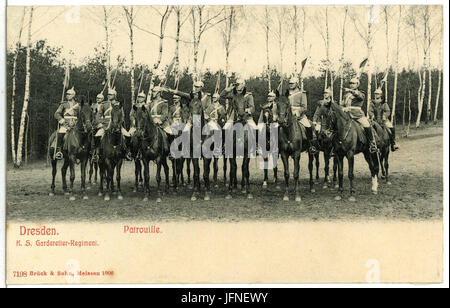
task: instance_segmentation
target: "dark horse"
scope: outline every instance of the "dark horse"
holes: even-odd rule
[[[301,127],[299,121],[293,116],[291,107],[288,100],[288,95],[280,96],[277,90],[278,106],[278,118],[280,126],[279,129],[279,152],[284,166],[285,188],[285,193],[283,198],[284,202],[289,200],[289,178],[290,174],[289,169],[289,157],[292,157],[294,161],[294,168],[295,202],[301,202],[301,198],[299,190],[299,178],[301,153],[308,149],[306,138],[302,135]],[[308,152],[309,158],[308,166],[310,177],[309,183],[311,192],[314,192],[313,184],[314,184],[312,173],[313,165],[313,154]]]
[[[332,182],[329,177],[329,165],[331,157],[331,153],[333,145],[333,139],[336,133],[331,129],[336,126],[336,118],[333,111],[330,109],[327,115],[322,117],[322,125],[320,126],[320,130],[317,134],[317,138],[319,150],[323,152],[324,162],[325,162],[324,171],[324,177],[323,188],[327,189]],[[335,155],[333,157],[333,182],[335,182],[337,178],[336,176],[337,170],[337,159]],[[319,166],[319,151],[315,154],[316,166],[316,180],[320,179],[319,178],[318,174]]]
[[[112,106],[110,122],[100,142],[100,152],[99,159],[100,177],[99,196],[103,196],[103,182],[106,178],[106,191],[104,197],[105,202],[110,200],[110,196],[114,191],[114,182],[113,184],[114,173],[116,169],[117,192],[118,198],[121,201],[123,198],[120,185],[121,177],[121,170],[124,154],[123,138],[121,128],[122,130],[123,117],[122,106],[121,104]]]
[[[144,191],[145,195],[143,201],[148,201],[150,193],[150,178],[149,165],[150,161],[156,161],[157,169],[156,177],[158,194],[156,202],[161,202],[162,193],[161,190],[161,166],[163,166],[165,174],[166,190],[170,188],[169,181],[169,168],[167,162],[167,157],[169,154],[169,149],[164,147],[164,143],[163,140],[165,132],[155,125],[148,111],[145,106],[139,107],[133,106],[136,116],[136,131],[133,137],[135,141],[132,141],[133,148],[137,147],[137,149],[140,153],[144,168]]]
[[[336,155],[337,155],[338,167],[339,189],[340,195],[336,196],[334,200],[341,200],[341,196],[343,192],[343,167],[344,157],[346,157],[348,162],[348,177],[350,181],[350,194],[349,201],[356,201],[354,196],[355,192],[353,185],[354,173],[354,156],[359,153],[363,153],[365,159],[368,163],[372,179],[372,193],[376,194],[378,189],[378,178],[379,166],[377,153],[371,153],[369,150],[368,142],[364,135],[364,133],[357,122],[353,120],[350,115],[342,110],[342,108],[332,101],[331,106],[336,116],[337,138],[334,139],[334,147]],[[374,135],[376,142],[378,138]]]
[[[381,168],[382,174],[381,178],[385,180],[386,184],[391,185],[391,183],[389,180],[389,165],[390,143],[390,132],[388,128],[383,124],[377,123],[379,122],[374,121],[372,125],[376,132],[377,139],[377,146],[380,152],[379,157],[379,163]]]
[[[86,192],[85,182],[86,176],[86,167],[89,156],[92,133],[92,110],[88,104],[84,104],[84,100],[82,100],[79,106],[79,117],[74,127],[70,128],[69,129],[64,138],[64,143],[62,147],[64,162],[61,171],[62,176],[63,190],[66,195],[70,195],[70,200],[75,200],[75,196],[73,194],[73,185],[75,178],[75,165],[78,161],[81,166],[81,190],[83,195],[83,199],[88,199]],[[57,161],[54,156],[55,147],[54,143],[57,133],[56,131],[49,137],[49,147],[48,151],[52,165],[52,180],[50,196],[55,195],[55,179],[57,171]],[[67,190],[66,176],[66,172],[70,166],[70,186]]]

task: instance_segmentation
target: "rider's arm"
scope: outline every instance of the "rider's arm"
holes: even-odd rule
[[[191,97],[189,93],[184,92],[177,90],[172,89],[168,89],[169,92],[173,94],[179,95],[179,96],[187,99],[191,99]]]
[[[368,113],[369,119],[373,119],[375,116],[374,108],[373,104],[370,104],[369,107]]]
[[[254,101],[253,96],[252,94],[248,94],[246,98],[247,104],[245,111],[249,114],[251,115],[253,114],[255,109],[254,105]]]
[[[64,120],[63,114],[64,110],[64,105],[63,103],[61,104],[60,105],[56,111],[54,115],[55,119],[59,121],[57,122],[62,122],[60,121]]]
[[[386,103],[384,103],[383,106],[383,120],[387,120],[389,117],[391,113],[389,105]]]
[[[365,97],[365,94],[362,92],[358,90],[354,90],[353,94],[357,100],[357,101],[362,102],[360,101],[364,101]]]
[[[234,87],[230,86],[227,88],[223,89],[221,93],[220,92],[220,97],[224,99],[232,99],[232,92],[233,88]]]

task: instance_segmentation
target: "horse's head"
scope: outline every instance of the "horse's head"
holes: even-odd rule
[[[80,105],[80,116],[79,123],[82,127],[81,128],[85,131],[83,132],[88,132],[92,130],[92,125],[93,113],[91,107],[87,104],[84,103],[84,99],[82,99]]]
[[[292,113],[289,101],[287,96],[283,95],[284,96],[280,95],[280,94],[278,90],[276,90],[277,104],[278,118],[278,122],[281,127],[283,127],[287,128],[290,124],[292,121]]]
[[[139,107],[135,105],[134,104],[133,109],[135,113],[136,124],[137,134],[141,135],[142,134],[144,133],[149,123],[150,119],[147,110],[145,106],[143,106]]]

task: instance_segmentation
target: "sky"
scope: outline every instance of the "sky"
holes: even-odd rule
[[[99,6],[39,6],[35,8],[31,31],[33,42],[45,38],[50,45],[62,47],[62,55],[78,65],[85,57],[94,55],[94,48],[105,43],[105,31],[102,24],[103,7]],[[244,78],[253,75],[259,75],[267,64],[266,58],[264,29],[260,22],[264,17],[264,6],[244,6],[243,11],[244,15],[234,33],[234,46],[230,55],[230,70],[236,72]],[[326,56],[325,44],[318,30],[324,26],[325,6],[304,6],[307,14],[304,42],[299,40],[297,63],[308,55],[303,50],[303,44],[309,52],[310,58],[304,72],[304,76],[319,75],[318,65]],[[374,6],[373,11],[375,31],[373,45],[372,70],[384,71],[386,66],[386,48],[389,46],[390,64],[394,62],[399,7],[393,6],[389,7],[389,45],[386,42],[386,31],[384,17],[381,6]],[[199,68],[212,70],[225,69],[225,51],[220,30],[224,24],[219,24],[205,32],[200,44]],[[121,6],[109,7],[115,20],[112,26],[112,44],[111,55],[113,68],[118,55],[130,59],[129,29]],[[344,6],[328,6],[330,47],[330,59],[337,71],[342,48],[341,36],[344,13]],[[144,63],[150,66],[157,60],[159,49],[159,38],[134,28],[135,64]],[[348,16],[345,29],[345,58],[352,61],[356,67],[367,55],[365,41],[360,37],[352,19]],[[416,65],[416,47],[411,36],[411,32],[404,22],[409,6],[404,6],[402,10],[399,65],[403,67]],[[159,33],[160,19],[158,11],[162,11],[165,7],[136,6],[136,25],[153,33]],[[283,72],[288,75],[293,73],[294,53],[294,34],[289,17],[285,15],[282,41],[285,45],[283,51]],[[18,38],[20,23],[24,7],[7,7],[7,48],[13,48]],[[189,19],[182,25],[181,38],[187,42],[180,45],[180,60],[182,66],[193,66],[192,27]],[[280,67],[280,55],[276,33],[277,21],[276,15],[282,7],[270,6],[269,10],[272,21],[269,48],[271,66]],[[176,29],[176,16],[173,12],[168,21],[165,35],[162,66],[169,63],[174,56],[175,44],[174,38]],[[356,16],[364,23],[359,28],[362,32],[366,26],[366,16],[370,7],[362,6],[351,6],[349,15]],[[431,63],[433,67],[441,67],[439,49],[441,36],[437,35],[432,44]],[[439,32],[442,22],[442,10],[440,6],[433,6],[433,32]],[[27,11],[21,43],[26,44],[28,26],[28,11]],[[190,8],[187,6],[183,9],[186,17]],[[284,7],[292,14],[292,6]],[[220,10],[219,5],[210,10]],[[206,60],[202,63],[203,54]]]

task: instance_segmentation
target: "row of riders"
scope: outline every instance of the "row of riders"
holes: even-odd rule
[[[183,162],[187,160],[188,181],[190,182],[190,163],[194,168],[194,190],[191,199],[195,201],[200,193],[200,177],[199,158],[175,159],[170,157],[170,144],[175,137],[170,129],[174,125],[184,125],[184,130],[192,130],[194,115],[200,116],[203,124],[209,125],[211,130],[223,130],[227,123],[243,123],[257,130],[253,117],[255,109],[252,93],[247,91],[244,79],[240,79],[221,92],[211,95],[203,91],[203,81],[195,82],[191,94],[159,86],[152,87],[151,99],[147,100],[144,92],[139,93],[130,111],[130,130],[124,128],[125,117],[122,105],[116,98],[116,91],[112,88],[108,89],[106,101],[101,93],[97,95],[96,102],[90,105],[76,102],[74,88],[67,90],[66,99],[55,112],[55,117],[58,121],[58,130],[50,137],[49,148],[53,169],[53,177],[50,195],[54,194],[57,161],[63,159],[62,176],[63,190],[73,200],[74,165],[81,162],[81,188],[84,200],[88,198],[85,187],[86,177],[86,166],[89,159],[98,164],[100,171],[99,197],[103,195],[109,201],[111,192],[115,191],[113,178],[115,170],[118,199],[122,199],[120,184],[122,159],[135,160],[135,192],[142,179],[142,164],[144,168],[144,179],[145,201],[149,196],[149,161],[155,161],[157,166],[158,202],[161,202],[161,166],[164,170],[167,190],[169,186],[169,169],[166,158],[172,158],[174,188],[183,180]],[[278,151],[284,165],[285,189],[284,200],[289,200],[289,156],[294,160],[295,201],[301,201],[298,185],[301,153],[306,151],[309,157],[310,191],[314,192],[312,172],[314,158],[318,162],[319,151],[323,151],[325,160],[325,186],[331,182],[328,177],[330,157],[334,157],[334,181],[338,170],[339,180],[339,193],[343,193],[343,157],[349,161],[350,200],[354,200],[353,175],[353,164],[354,154],[363,153],[372,175],[372,192],[376,193],[378,172],[381,165],[383,175],[388,183],[388,162],[389,150],[394,151],[398,148],[395,144],[395,129],[389,120],[390,110],[388,104],[382,101],[382,90],[377,88],[368,111],[369,119],[365,115],[362,108],[366,96],[359,89],[359,79],[353,77],[339,105],[332,101],[331,91],[326,88],[311,121],[307,117],[307,93],[300,89],[297,77],[291,77],[286,93],[282,94],[277,91],[268,93],[267,102],[261,105],[261,112],[258,122],[267,125],[276,123],[278,130]],[[223,153],[215,153],[213,158],[203,157],[204,168],[205,201],[210,199],[210,163],[214,158],[214,181],[217,186],[217,160]],[[237,189],[237,170],[236,157],[229,158],[230,169],[227,198],[231,198],[233,189]],[[242,165],[242,190],[251,199],[249,180],[249,156],[245,154]],[[172,94],[172,105],[162,97],[163,91]],[[70,188],[66,185],[66,173],[70,166]],[[227,163],[224,157],[224,184],[227,180]],[[265,168],[263,186],[267,186],[267,168]],[[277,169],[274,165],[274,180],[277,184]],[[233,140],[247,144],[247,133],[244,140]],[[106,180],[106,192],[102,190]]]

